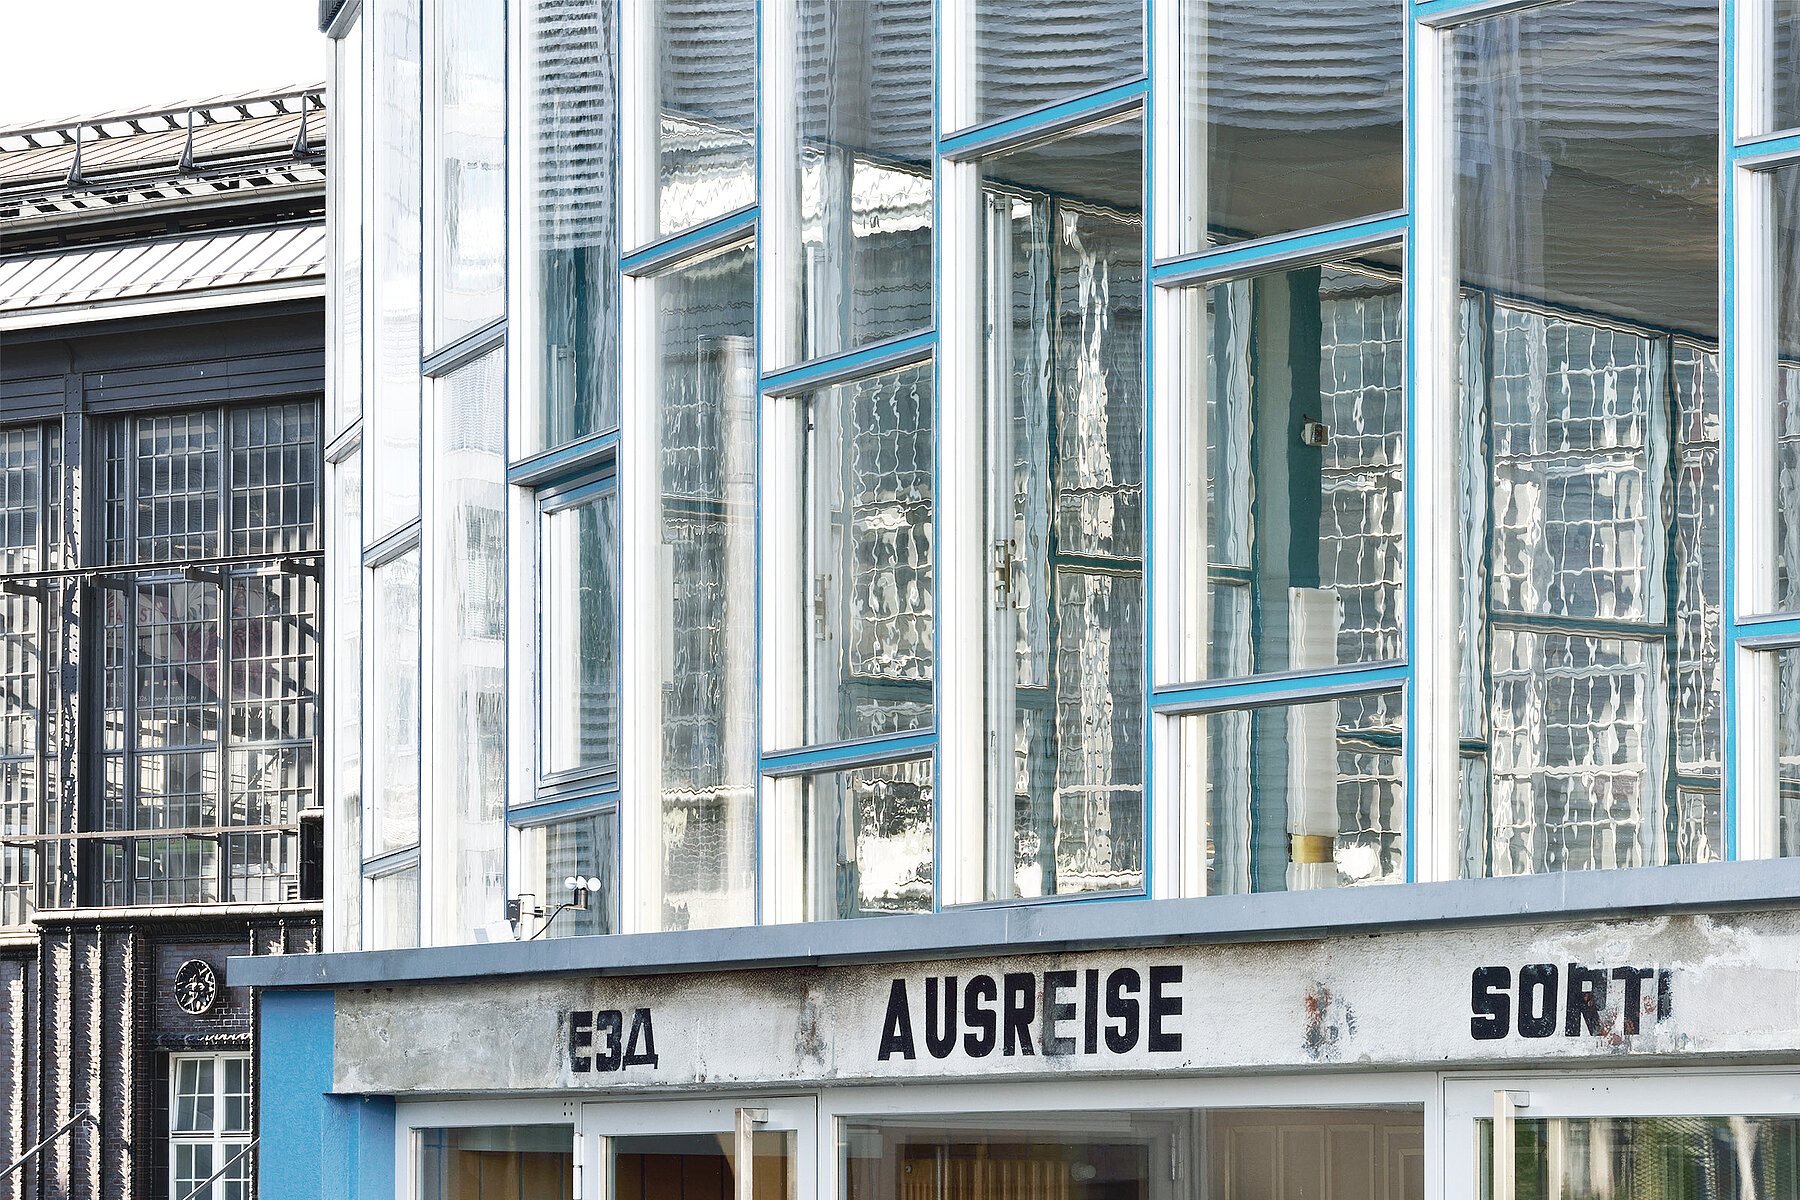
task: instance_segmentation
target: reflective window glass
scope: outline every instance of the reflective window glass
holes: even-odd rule
[[[365,899],[364,948],[373,950],[419,947],[421,935],[420,867],[415,863],[411,866],[368,878]]]
[[[1144,862],[1144,255],[1141,187],[1143,122],[1135,116],[985,159],[980,166],[985,220],[982,295],[986,317],[985,378],[990,618],[987,702],[996,751],[990,764],[988,839],[988,891],[995,899],[1141,887]]]
[[[546,914],[541,935],[533,928],[520,935],[553,937],[611,933],[617,929],[617,809],[608,808],[598,812],[520,829],[517,834],[519,859],[514,877],[516,893],[526,899],[522,907],[541,907]],[[590,881],[597,878],[602,882],[598,891],[584,887],[577,889],[568,887],[568,880]]]
[[[654,278],[657,345],[659,558],[663,587],[661,743],[662,856],[659,866],[662,923],[670,929],[752,924],[754,899],[756,711],[755,403],[755,258],[752,246],[743,243]]]
[[[502,1126],[423,1129],[415,1131],[419,1150],[414,1197],[418,1200],[511,1200],[522,1197],[532,1200],[574,1200],[575,1161],[573,1132],[569,1126]],[[678,1188],[674,1196],[684,1196]]]
[[[1769,173],[1774,195],[1772,246],[1774,257],[1773,316],[1775,337],[1773,373],[1773,533],[1774,596],[1751,598],[1752,609],[1792,612],[1800,609],[1800,292],[1800,166],[1787,166]],[[1751,444],[1739,453],[1762,453],[1763,444]]]
[[[1761,102],[1749,104],[1743,114],[1744,134],[1757,134],[1800,127],[1800,0],[1768,0],[1766,6],[1752,6],[1747,12],[1767,12],[1771,19],[1768,35],[1771,55],[1770,90]]]
[[[1174,294],[1190,344],[1207,352],[1184,363],[1178,445],[1168,448],[1184,479],[1205,479],[1205,488],[1187,489],[1180,540],[1179,653],[1171,683],[1404,659],[1404,309],[1397,263],[1357,259],[1297,268]]]
[[[1775,686],[1774,720],[1776,761],[1774,765],[1777,808],[1777,830],[1776,853],[1782,857],[1800,856],[1800,649],[1786,649],[1771,654]]]
[[[800,251],[786,286],[799,346],[778,348],[783,359],[820,357],[932,325],[933,132],[933,10],[929,0],[797,0],[796,211],[783,217],[798,224],[794,237]]]
[[[1403,206],[1404,4],[1391,0],[1370,4],[1344,4],[1321,0],[1271,4],[1250,0],[1186,0],[1181,5],[1181,70],[1178,168],[1182,185],[1174,252],[1191,253],[1221,242],[1267,236],[1396,210]]]
[[[792,869],[792,914],[801,919],[836,919],[911,912],[930,912],[934,907],[934,788],[932,759],[926,758],[892,764],[816,774],[773,784],[786,801],[780,821],[778,856],[783,870]]]
[[[805,602],[803,713],[781,714],[771,735],[792,744],[790,718],[800,716],[805,742],[834,742],[920,728],[931,724],[933,664],[933,508],[932,365],[925,363],[773,403],[796,444],[792,464],[803,492],[793,578],[783,585]]]
[[[502,315],[505,307],[506,216],[506,6],[487,0],[441,0],[438,12],[435,101],[437,106],[434,249],[434,346],[442,346]]]
[[[1523,1200],[1555,1196],[1698,1200],[1732,1200],[1745,1195],[1772,1196],[1800,1195],[1800,1117],[1752,1115],[1748,1116],[1620,1116],[1592,1118],[1519,1119],[1514,1122],[1511,1173],[1514,1195]],[[1494,1196],[1493,1122],[1477,1121],[1479,1140],[1479,1200]]]
[[[618,425],[619,253],[621,244],[616,150],[619,134],[619,88],[616,43],[617,10],[613,0],[534,0],[525,11],[525,137],[515,140],[524,176],[525,231],[524,294],[538,324],[535,344],[523,355],[527,451],[551,448]]]
[[[541,716],[542,771],[549,774],[609,765],[617,762],[619,727],[619,643],[617,574],[620,553],[616,494],[608,484],[602,491],[587,490],[571,501],[550,502],[540,523],[539,565],[542,577]]]
[[[1719,730],[1721,584],[1718,335],[1718,6],[1698,0],[1626,5],[1620,0],[1577,0],[1481,19],[1449,37],[1462,338],[1459,447],[1465,755],[1464,870],[1495,875],[1713,859],[1723,854]],[[1655,28],[1655,38],[1620,38],[1623,29]]]
[[[1228,894],[1350,886],[1404,881],[1406,813],[1402,743],[1404,716],[1400,692],[1332,698],[1300,704],[1186,716],[1172,721],[1182,793],[1189,810],[1204,796],[1206,894]]]
[[[654,20],[656,87],[660,114],[657,140],[659,159],[655,225],[642,240],[679,232],[756,203],[757,22],[756,0],[661,0],[638,10],[641,19]]]
[[[360,548],[361,508],[361,450],[329,469],[328,500],[327,580],[334,597],[325,623],[332,645],[330,670],[331,756],[336,807],[327,823],[328,859],[337,864],[355,864],[361,862],[362,808],[363,637],[362,606],[364,576]],[[361,913],[360,872],[335,869],[329,883],[333,950],[360,949]]]
[[[434,382],[433,485],[436,494],[428,525],[435,548],[432,587],[435,681],[431,708],[436,747],[433,759],[434,859],[460,865],[445,887],[434,888],[434,942],[468,941],[476,928],[500,919],[504,903],[504,813],[506,802],[506,719],[507,575],[504,350],[496,350]]]
[[[370,691],[370,743],[366,748],[374,767],[374,793],[369,800],[363,856],[370,857],[415,845],[419,842],[421,715],[420,551],[416,547],[370,573],[371,628],[376,631]]]
[[[976,74],[973,125],[1010,117],[1135,78],[1145,72],[1145,17],[1143,0],[1042,0],[1026,6],[1011,0],[973,0]]]
[[[332,78],[331,127],[328,139],[328,210],[333,227],[333,249],[337,283],[331,294],[336,314],[337,360],[331,387],[327,389],[329,442],[362,415],[363,370],[364,198],[362,189],[366,132],[364,26],[359,26],[353,33],[330,43],[337,58]]]
[[[420,0],[378,0],[372,31],[375,48],[372,183],[373,188],[372,251],[373,388],[366,434],[372,447],[368,480],[369,543],[417,517],[420,511],[421,445],[421,311],[423,152]]]

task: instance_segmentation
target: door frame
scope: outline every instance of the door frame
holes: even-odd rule
[[[605,1159],[606,1141],[613,1137],[668,1133],[735,1134],[740,1110],[760,1110],[764,1118],[756,1122],[760,1129],[795,1133],[796,1196],[801,1200],[822,1196],[819,1170],[825,1151],[821,1149],[819,1106],[816,1095],[803,1093],[770,1096],[736,1095],[686,1099],[653,1099],[640,1095],[580,1100],[576,1128],[577,1200],[604,1200],[608,1171]]]
[[[1451,1075],[1444,1076],[1441,1137],[1441,1196],[1479,1195],[1477,1121],[1494,1119],[1498,1092],[1512,1093],[1505,1102],[1514,1119],[1615,1117],[1728,1116],[1800,1115],[1800,1069],[1773,1067],[1636,1069],[1584,1073],[1574,1070]]]
[[[561,1125],[573,1128],[576,1140],[574,1195],[580,1200],[582,1180],[577,1102],[568,1098],[555,1098],[498,1096],[471,1100],[398,1101],[395,1106],[394,1137],[394,1192],[395,1200],[416,1200],[419,1185],[418,1172],[420,1131],[425,1129],[517,1125]]]

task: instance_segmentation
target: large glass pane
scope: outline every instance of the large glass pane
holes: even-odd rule
[[[1787,649],[1772,654],[1776,686],[1773,718],[1776,730],[1775,748],[1776,754],[1775,772],[1777,811],[1777,855],[1784,857],[1800,856],[1800,649]]]
[[[634,1200],[651,1196],[663,1200],[710,1200],[737,1195],[737,1157],[732,1134],[649,1134],[606,1139],[611,1153],[610,1189],[606,1200]],[[759,1130],[752,1133],[751,1194],[759,1200],[798,1200],[798,1136],[791,1131]]]
[[[801,252],[785,285],[799,346],[778,346],[772,367],[847,350],[869,342],[928,328],[932,322],[933,9],[929,0],[797,0],[796,211],[781,218],[797,226],[793,237]]]
[[[507,573],[504,350],[493,351],[444,379],[435,381],[433,472],[436,500],[430,517],[436,550],[433,587],[436,677],[432,709],[439,748],[434,758],[434,861],[449,866],[448,886],[434,888],[433,940],[440,943],[470,940],[475,929],[499,919],[505,910],[504,817],[506,802],[506,577]]]
[[[505,306],[506,46],[506,8],[492,0],[441,0],[437,23],[436,219],[433,231],[435,275],[434,346],[442,346],[503,314]]]
[[[1770,91],[1766,97],[1747,105],[1740,124],[1745,126],[1741,132],[1747,135],[1800,127],[1800,0],[1768,0],[1766,10],[1772,19],[1768,42],[1771,52]],[[1748,10],[1755,13],[1761,6]]]
[[[973,0],[976,75],[974,123],[983,123],[1009,117],[1140,76],[1145,71],[1144,0],[1041,0],[1028,6],[1012,0]]]
[[[421,713],[420,552],[416,547],[372,572],[369,628],[374,654],[370,684],[370,725],[365,736],[373,739],[365,749],[374,769],[374,794],[369,798],[363,856],[369,858],[419,843]]]
[[[1618,1117],[1521,1119],[1514,1122],[1512,1170],[1514,1200],[1555,1200],[1564,1196],[1613,1200],[1738,1200],[1743,1197],[1800,1195],[1800,1118],[1790,1116]],[[1478,1197],[1487,1200],[1494,1194],[1493,1122],[1477,1121],[1480,1140]]]
[[[373,393],[368,408],[367,443],[372,449],[365,487],[369,495],[369,542],[419,516],[421,459],[421,309],[423,158],[420,0],[378,0],[371,16],[375,58],[371,173],[374,205],[371,248]]]
[[[492,1126],[417,1130],[419,1152],[417,1200],[574,1200],[574,1140],[571,1126]]]
[[[526,371],[527,450],[550,448],[618,425],[619,252],[620,240],[617,152],[619,129],[616,7],[612,0],[534,0],[526,10],[525,53],[526,135],[523,139],[526,207],[526,303],[535,306],[538,346],[524,356]]]
[[[175,1101],[171,1130],[177,1133],[212,1133],[214,1125],[214,1106],[216,1061],[211,1058],[180,1058],[175,1060],[173,1085]]]
[[[1361,258],[1293,269],[1176,294],[1190,348],[1185,360],[1179,445],[1169,449],[1184,478],[1205,478],[1205,488],[1182,491],[1179,634],[1173,682],[1365,664],[1404,658],[1404,307],[1397,269]]]
[[[1274,4],[1245,0],[1184,0],[1181,5],[1180,170],[1182,203],[1174,252],[1190,253],[1221,242],[1267,236],[1371,215],[1403,207],[1404,4],[1394,0],[1352,5],[1319,0]]]
[[[360,949],[363,786],[363,576],[360,547],[362,458],[360,451],[329,469],[328,584],[334,596],[326,627],[331,636],[331,768],[335,809],[326,825],[332,844],[326,860],[333,876],[328,885],[333,927],[329,949],[340,951]]]
[[[665,671],[661,710],[661,914],[666,928],[690,928],[753,923],[756,669],[754,250],[744,243],[655,278],[660,453],[659,498],[660,556],[667,616],[661,639]]]
[[[920,728],[932,723],[933,631],[933,508],[932,365],[925,363],[777,403],[792,406],[802,487],[799,576],[782,584],[805,600],[805,735],[808,742],[834,742]]]
[[[620,551],[616,493],[609,483],[546,512],[540,523],[540,570],[542,574],[541,719],[542,770],[548,774],[615,764],[618,756],[619,716],[619,644],[617,575]]]
[[[1406,813],[1402,743],[1404,718],[1401,694],[1394,692],[1182,717],[1171,723],[1184,803],[1204,796],[1207,894],[1306,889],[1397,882],[1404,880]]]
[[[659,164],[655,227],[639,231],[640,241],[672,234],[756,203],[757,6],[754,0],[663,0],[637,10],[641,19],[653,21],[657,62],[643,66],[655,70],[660,115],[658,137]]]
[[[1800,611],[1800,166],[1787,166],[1770,173],[1774,194],[1774,226],[1771,239],[1774,253],[1773,289],[1775,334],[1773,451],[1774,457],[1773,536],[1774,586],[1773,611]]]
[[[1720,636],[1717,224],[1718,6],[1698,0],[1579,0],[1485,18],[1455,30],[1449,41],[1463,350],[1458,494],[1462,513],[1464,752],[1470,779],[1487,781],[1464,796],[1464,869],[1491,875],[1713,859],[1723,853],[1717,736]],[[1620,38],[1620,30],[1649,28],[1656,38]]]
[[[37,854],[27,840],[39,833],[39,791],[41,740],[44,733],[45,600],[36,596],[0,593],[0,926],[23,924],[36,907]],[[0,429],[0,575],[43,569],[44,475],[43,438],[39,426]]]
[[[990,1200],[1105,1200],[1171,1197],[1195,1200],[1417,1200],[1425,1195],[1424,1114],[1416,1108],[1341,1108],[1141,1110],[924,1115],[903,1119],[843,1118],[839,1140],[845,1200],[878,1200],[935,1196]],[[1065,1046],[1042,1046],[1035,1053],[1093,1054],[1096,1025],[1071,1019],[1059,1022]],[[1099,1022],[1114,1049],[1121,1025]],[[1073,974],[1062,995],[1081,1005]],[[1126,1025],[1133,1043],[1142,1035],[1135,1020]],[[1130,996],[1142,983],[1137,980],[1120,994]],[[957,1031],[953,1009],[948,1028]]]
[[[989,794],[999,798],[989,815],[988,892],[995,899],[1135,887],[1143,884],[1144,674],[1144,250],[1141,200],[1142,120],[1135,117],[990,158],[981,164],[987,227],[983,271],[987,337],[985,378],[990,559],[989,712],[995,746]]]
[[[791,826],[796,844],[783,850],[801,870],[797,874],[802,893],[799,910],[809,919],[833,919],[933,910],[935,887],[933,763],[927,758],[893,764],[817,774],[800,780],[800,810]]]
[[[420,867],[416,864],[368,879],[365,901],[366,923],[364,933],[364,947],[370,950],[412,948],[420,944],[421,909],[420,904]]]
[[[617,811],[610,808],[598,812],[520,829],[517,834],[519,857],[516,888],[525,908],[540,907],[547,913],[541,936],[552,937],[612,933],[617,927]],[[569,879],[602,880],[597,894],[588,888],[580,906],[571,903],[579,898],[567,883]]]
[[[332,294],[336,315],[336,364],[331,385],[327,390],[329,442],[362,415],[364,245],[365,233],[362,190],[366,130],[364,68],[364,41],[367,25],[363,22],[348,36],[330,42],[337,61],[331,80],[330,131],[327,142],[329,211],[337,273]]]

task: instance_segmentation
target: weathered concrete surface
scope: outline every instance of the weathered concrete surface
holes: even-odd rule
[[[1179,947],[946,962],[629,977],[568,976],[338,991],[334,1089],[347,1093],[407,1094],[574,1089],[604,1091],[832,1082],[1170,1072],[1234,1072],[1321,1067],[1436,1068],[1641,1056],[1680,1060],[1800,1057],[1800,914],[1785,912],[1431,931],[1301,942]],[[1493,1021],[1496,989],[1477,999],[1474,971],[1502,967],[1510,978],[1505,1025]],[[1151,969],[1161,969],[1160,1047],[1151,1049]],[[629,1046],[637,1010],[647,1010],[656,1062],[642,1034]],[[1587,982],[1573,1005],[1567,995],[1572,964]],[[1533,966],[1527,1018],[1520,1021],[1521,981]],[[991,1012],[996,1024],[991,1051],[981,1024]],[[1046,1029],[1046,1006],[1069,1004]],[[1624,1009],[1629,989],[1637,990],[1634,1022]],[[955,991],[953,1011],[929,1001]],[[1009,994],[1016,1028],[1005,1045]]]

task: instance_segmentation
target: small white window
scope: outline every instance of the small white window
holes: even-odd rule
[[[178,1200],[247,1200],[251,1170],[250,1155],[245,1152],[251,1139],[251,1059],[245,1056],[180,1056],[171,1062],[170,1165],[173,1197]]]

